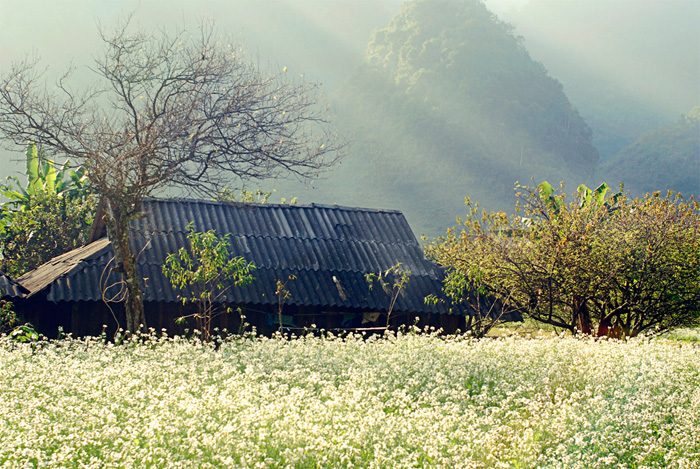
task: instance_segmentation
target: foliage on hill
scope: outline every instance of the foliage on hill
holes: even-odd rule
[[[565,180],[575,178],[581,180],[592,174],[599,155],[591,143],[590,130],[566,97],[560,83],[548,76],[543,66],[532,60],[510,26],[500,21],[479,1],[436,2],[408,1],[388,27],[375,32],[368,46],[365,62],[348,81],[339,98],[339,111],[355,138],[353,151],[346,161],[346,166],[331,176],[335,193],[356,190],[359,183],[365,189],[367,200],[402,209],[420,233],[445,227],[451,222],[467,191],[490,203],[493,208],[512,205],[512,185],[514,180],[544,179]]]
[[[626,187],[634,194],[657,191],[673,190],[688,196],[693,195],[700,196],[700,105],[680,119],[676,125],[649,132],[621,152],[603,167],[603,171],[624,182]]]
[[[543,66],[532,60],[519,39],[513,36],[511,26],[499,20],[478,1],[442,2],[436,6],[433,2],[415,1],[406,4],[401,13],[394,18],[388,28],[376,31],[368,47],[367,58],[370,67],[376,67],[387,72],[401,94],[429,110],[426,117],[463,117],[505,128],[505,135],[523,132],[532,138],[531,144],[562,157],[573,166],[588,170],[598,157],[590,142],[590,131],[567,99],[560,83],[548,76]],[[466,128],[474,123],[467,120],[460,123]]]

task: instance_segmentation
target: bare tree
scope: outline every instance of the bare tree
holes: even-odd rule
[[[112,31],[99,28],[105,51],[94,60],[95,85],[76,93],[68,85],[70,70],[51,90],[38,70],[36,61],[17,62],[0,80],[0,133],[16,145],[25,145],[28,140],[87,167],[91,186],[101,197],[105,212],[105,220],[117,267],[126,284],[125,306],[128,330],[135,331],[145,323],[141,288],[136,265],[128,241],[129,221],[140,216],[142,199],[175,184],[200,195],[216,193],[230,178],[257,179],[291,174],[303,178],[313,177],[336,161],[344,144],[329,130],[324,111],[318,107],[319,85],[289,78],[286,73],[268,77],[246,61],[240,49],[231,45],[210,26],[201,26],[193,36],[182,30],[171,35],[164,31],[148,32],[131,27],[128,19]]]

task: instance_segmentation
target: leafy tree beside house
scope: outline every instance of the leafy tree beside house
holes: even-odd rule
[[[700,208],[694,199],[685,200],[671,191],[665,196],[656,193],[634,200],[621,192],[610,197],[605,184],[593,191],[581,185],[574,200],[568,202],[564,193],[543,182],[537,187],[520,187],[518,208],[511,217],[501,212],[479,212],[478,205],[468,200],[470,211],[465,221],[427,248],[429,256],[448,268],[448,272],[469,280],[474,287],[485,289],[509,308],[517,310],[537,321],[577,332],[617,337],[634,336],[644,331],[657,332],[680,326],[700,325]]]
[[[199,232],[194,231],[194,223],[189,223],[188,228],[188,248],[183,247],[176,253],[169,254],[162,268],[164,273],[174,288],[181,292],[179,297],[183,305],[190,303],[196,304],[196,312],[182,316],[178,319],[194,318],[205,340],[210,340],[212,320],[219,315],[229,313],[231,308],[223,305],[229,290],[234,287],[247,285],[254,280],[252,273],[256,267],[241,257],[231,257],[228,249],[230,233],[223,236],[217,236],[214,230]]]
[[[86,243],[96,206],[96,199],[89,187],[85,167],[72,169],[68,161],[59,166],[34,144],[30,142],[26,151],[26,171],[27,181],[23,186],[17,178],[10,177],[5,184],[0,185],[0,193],[8,200],[0,205],[0,251],[2,255],[1,268],[12,277],[16,277],[48,261],[54,257]]]

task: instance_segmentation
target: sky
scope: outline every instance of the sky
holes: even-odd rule
[[[98,24],[108,27],[117,23],[123,15],[134,12],[135,23],[147,29],[177,26],[195,29],[200,21],[214,21],[219,30],[244,46],[251,60],[264,69],[275,71],[286,67],[292,73],[304,74],[307,79],[324,84],[327,92],[351,73],[360,60],[373,30],[386,25],[399,8],[401,0],[146,0],[0,0],[0,73],[10,67],[11,63],[29,56],[39,56],[42,66],[48,66],[47,77],[61,73],[71,64],[77,67],[76,80],[85,82],[90,79],[90,73],[85,67],[100,50],[100,41],[97,31]],[[21,150],[12,152],[0,148],[0,180],[4,180],[4,174],[22,169],[21,165],[9,164],[7,160],[23,158]]]
[[[118,21],[120,16],[133,11],[137,23],[147,28],[177,25],[193,28],[202,20],[215,20],[217,27],[245,46],[252,60],[264,68],[279,70],[284,67],[311,80],[323,83],[329,92],[350,75],[360,60],[373,30],[385,26],[400,9],[401,0],[32,0],[0,0],[0,73],[8,68],[12,61],[36,54],[49,69],[49,74],[63,71],[70,64],[77,66],[80,73],[86,73],[84,67],[99,50],[98,23],[108,27]],[[625,89],[635,99],[669,116],[676,116],[700,102],[700,0],[485,0],[486,5],[500,17],[516,25],[516,34],[524,35],[524,43],[534,58],[541,61],[554,77],[561,81],[574,104],[584,108],[588,99],[613,87]],[[9,170],[10,153],[0,149],[0,180]]]

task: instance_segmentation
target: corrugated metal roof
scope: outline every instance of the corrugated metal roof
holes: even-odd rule
[[[446,312],[443,305],[425,305],[424,296],[439,293],[442,275],[438,266],[426,260],[422,250],[403,215],[397,211],[318,205],[302,206],[292,205],[225,203],[185,199],[160,200],[150,199],[143,202],[145,217],[132,221],[132,252],[139,253],[138,266],[143,282],[144,301],[177,301],[177,294],[170,286],[161,269],[167,255],[186,245],[187,225],[193,221],[195,231],[215,230],[218,235],[230,234],[230,251],[233,256],[242,256],[257,266],[255,280],[249,286],[229,289],[226,300],[231,303],[277,305],[276,283],[294,277],[286,283],[291,296],[285,303],[326,308],[387,311],[390,297],[378,286],[370,289],[364,275],[383,271],[398,263],[412,273],[405,294],[398,298],[394,311],[415,313]],[[101,300],[103,290],[108,297],[117,293],[118,286],[105,290],[107,286],[118,283],[119,277],[110,270],[111,248],[105,237],[89,245],[65,254],[18,279],[33,294],[48,288],[48,299],[55,302],[62,301]]]
[[[16,281],[7,276],[4,272],[0,271],[0,298],[21,298],[27,295],[30,292]]]

